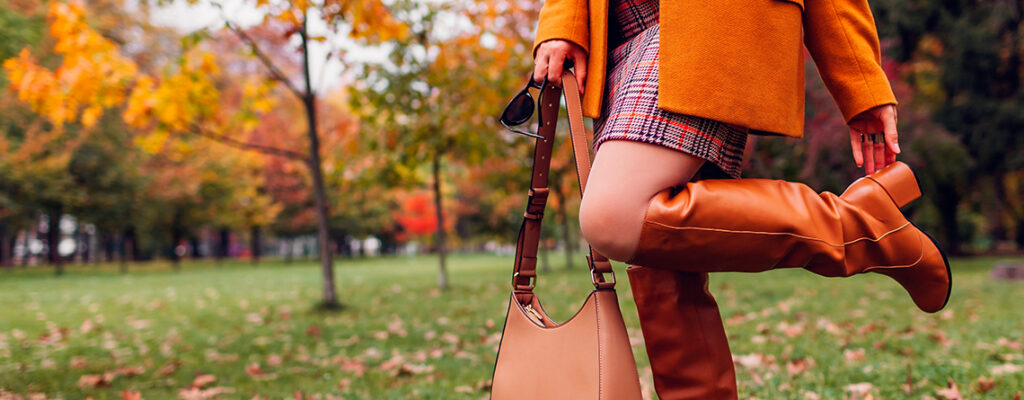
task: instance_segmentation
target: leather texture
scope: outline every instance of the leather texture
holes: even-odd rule
[[[869,176],[856,181],[840,196],[827,192],[817,193],[802,183],[763,179],[711,179],[688,183],[676,192],[672,187],[657,193],[648,204],[637,251],[628,264],[664,268],[681,268],[693,272],[736,271],[755,272],[778,268],[805,268],[822,276],[843,277],[869,271],[879,272],[892,277],[905,288],[919,308],[927,312],[935,312],[946,306],[951,288],[951,278],[947,259],[931,237],[912,224],[899,210],[899,202],[909,201],[921,194],[916,179],[906,163],[896,162]]]
[[[538,101],[541,109],[539,135],[544,138],[536,141],[532,176],[526,210],[517,241],[517,247],[509,305],[495,366],[491,392],[491,399],[609,399],[638,400],[642,398],[636,365],[616,296],[614,274],[608,259],[591,248],[587,259],[594,288],[578,312],[566,322],[559,324],[547,315],[533,289],[537,283],[536,260],[542,218],[548,192],[548,176],[562,89],[548,84],[541,91]],[[560,79],[565,90],[575,162],[582,196],[590,168],[589,139],[583,126],[582,113],[578,89],[572,72],[566,71]]]
[[[661,47],[658,106],[669,111],[713,119],[738,126],[749,127],[752,134],[778,134],[802,138],[804,127],[804,47],[813,58],[818,71],[847,122],[858,114],[875,106],[897,103],[889,82],[881,66],[881,51],[875,23],[867,0],[673,0],[660,3]],[[607,0],[545,0],[540,15],[532,52],[544,41],[558,39],[570,41],[587,50],[588,56],[583,108],[584,116],[595,118],[601,113],[607,65],[609,12]]]
[[[716,301],[708,290],[708,274],[703,272],[689,272],[676,269],[662,269],[634,265],[626,269],[638,312],[646,348],[650,361],[655,388],[660,400],[737,400],[736,376],[727,338]]]

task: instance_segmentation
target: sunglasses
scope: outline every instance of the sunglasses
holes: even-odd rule
[[[531,88],[541,89],[547,85],[548,81],[546,76],[541,84],[535,83],[532,72],[529,79],[523,89],[513,97],[506,106],[499,119],[503,126],[513,132],[539,139],[544,139],[538,134],[513,128],[515,126],[526,123],[532,116],[536,104],[538,111],[538,120],[540,119],[542,114],[539,110],[539,104],[537,104],[529,90]],[[539,126],[542,121],[538,121]]]

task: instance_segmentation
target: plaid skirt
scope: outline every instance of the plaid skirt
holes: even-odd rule
[[[666,111],[657,107],[659,29],[658,18],[659,0],[610,0],[609,49],[608,60],[603,107],[600,117],[594,120],[594,153],[607,140],[630,140],[660,145],[703,158],[719,169],[710,174],[739,178],[741,174],[741,165],[748,132],[718,121]]]

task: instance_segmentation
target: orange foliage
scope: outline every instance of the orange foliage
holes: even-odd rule
[[[393,218],[404,230],[395,236],[397,240],[402,241],[433,235],[437,230],[438,224],[435,205],[433,201],[433,196],[431,192],[423,190],[411,193],[397,194],[397,202],[400,208],[393,212]],[[446,210],[441,210],[446,223],[446,231],[451,231],[454,227],[452,219]]]
[[[56,41],[53,51],[64,58],[61,66],[55,71],[51,71],[37,64],[26,48],[18,56],[4,61],[2,66],[7,71],[11,89],[17,93],[20,100],[28,104],[36,112],[47,117],[51,122],[59,127],[65,123],[79,121],[87,127],[96,123],[104,109],[120,104],[138,72],[135,63],[119,54],[117,46],[91,29],[86,24],[83,5],[79,0],[66,3],[52,2],[48,12],[50,34]]]

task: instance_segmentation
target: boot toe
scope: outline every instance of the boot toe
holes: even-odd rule
[[[889,269],[879,269],[874,271],[891,277],[903,286],[919,309],[925,312],[934,313],[943,309],[948,302],[951,291],[952,282],[948,259],[931,236],[921,231],[925,245],[921,260],[912,267]]]

